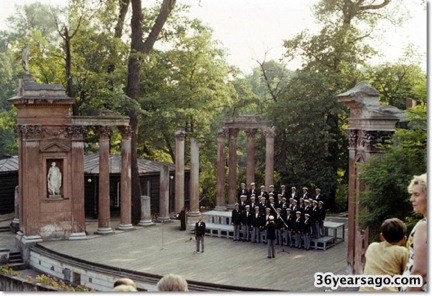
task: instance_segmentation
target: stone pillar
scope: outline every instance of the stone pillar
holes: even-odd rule
[[[20,205],[18,209],[18,213],[19,217],[21,220],[19,224],[18,234],[19,233],[23,234],[25,229],[23,225],[25,222],[24,223],[23,208],[24,203],[23,200],[23,179],[24,181],[23,174],[24,174],[23,170],[18,170],[18,204]],[[23,151],[24,146],[22,129],[20,125],[17,125],[15,129],[18,135],[18,167],[21,168],[23,167],[24,154]]]
[[[20,205],[20,210],[22,214],[20,217],[20,228],[23,232],[23,236],[22,240],[25,244],[29,244],[42,241],[42,237],[40,234],[40,197],[43,193],[41,191],[41,187],[37,187],[34,185],[40,183],[41,175],[40,169],[41,165],[39,157],[31,157],[34,156],[38,156],[40,148],[39,141],[42,134],[42,125],[22,125],[23,141],[22,140],[23,148],[22,154],[23,160],[22,164],[23,172],[23,183],[21,189],[22,202]],[[44,183],[43,186],[47,186]]]
[[[237,183],[237,148],[236,143],[237,137],[239,130],[238,128],[230,128],[229,131],[229,167],[228,182],[229,186],[228,199],[228,208],[233,209],[236,201]]]
[[[110,173],[110,166],[109,143],[109,139],[111,132],[111,127],[105,126],[97,126],[97,132],[99,136],[99,196],[98,203],[99,201],[98,210],[98,228],[95,234],[107,234],[113,232],[110,226],[110,179],[109,181]]]
[[[155,224],[152,222],[151,209],[151,201],[150,196],[141,196],[141,219],[139,223],[137,224],[140,226],[150,226]]]
[[[160,195],[159,202],[160,200],[159,209],[159,220],[164,221],[169,220],[169,169],[167,165],[162,165],[160,171]]]
[[[71,165],[73,180],[74,178],[73,185],[71,189],[72,193],[71,198],[74,199],[72,203],[72,230],[69,240],[86,239],[85,226],[85,214],[84,207],[85,209],[84,176],[84,135],[87,131],[86,126],[74,125],[67,128],[68,133],[72,138],[72,146],[71,153],[72,161]]]
[[[184,191],[185,193],[184,186],[185,181],[184,172],[184,168],[185,140],[186,133],[182,130],[178,130],[175,134],[176,149],[175,156],[175,165],[176,169],[175,172],[175,190],[174,194],[175,200],[175,212],[180,213],[184,206]]]
[[[190,142],[191,148],[190,152],[191,156],[190,175],[190,207],[189,216],[197,216],[200,214],[199,201],[199,146],[198,142],[195,138],[191,137]]]
[[[349,146],[349,169],[348,188],[348,192],[356,192],[356,187],[357,183],[356,178],[356,170],[355,166],[356,160],[356,150],[358,135],[357,137],[358,131],[356,130],[349,130],[348,134]],[[353,265],[351,265],[354,261],[355,244],[357,235],[356,232],[356,224],[355,219],[348,219],[348,233],[350,234],[347,238],[348,242],[347,243],[348,246],[347,251],[347,261],[349,265],[350,273],[351,275],[353,272]],[[356,213],[356,198],[354,194],[349,194],[348,199],[348,217],[355,217]]]
[[[119,129],[121,133],[122,138],[121,147],[121,174],[120,187],[121,191],[120,202],[120,223],[117,229],[124,230],[129,230],[133,229],[131,221],[131,196],[132,192],[131,185],[131,134],[132,132],[130,126],[120,126]]]
[[[264,133],[266,141],[266,153],[265,174],[265,184],[266,188],[273,184],[274,164],[274,143],[275,133],[273,129],[271,128],[265,128]]]
[[[14,231],[12,232],[17,233],[19,230],[19,190],[19,186],[17,186],[15,187],[14,196],[14,218],[12,222],[11,221],[11,226]]]
[[[245,131],[245,132],[247,136],[247,161],[246,180],[246,184],[250,184],[255,181],[255,135],[258,129],[248,128]]]
[[[215,210],[223,211],[227,209],[226,207],[225,194],[225,169],[226,161],[224,149],[225,145],[226,129],[222,128],[218,131],[217,140],[217,166],[216,195],[216,205]]]

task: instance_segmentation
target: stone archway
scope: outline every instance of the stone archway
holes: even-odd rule
[[[244,130],[247,137],[247,160],[246,177],[248,185],[255,180],[255,134],[259,129],[264,133],[266,141],[265,181],[266,188],[273,183],[274,159],[274,142],[275,132],[271,126],[271,122],[262,120],[259,116],[239,116],[223,123],[218,131],[217,140],[217,170],[216,199],[216,210],[226,210],[225,197],[225,165],[226,161],[224,152],[225,146],[225,140],[228,135],[229,154],[228,197],[228,208],[233,208],[236,200],[237,180],[237,160],[236,149],[237,137],[240,130]]]

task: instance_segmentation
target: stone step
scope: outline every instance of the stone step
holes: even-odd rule
[[[17,256],[11,256],[10,254],[8,261],[10,263],[23,263],[23,259],[22,259],[21,255]]]
[[[15,270],[21,270],[27,268],[27,264],[25,263],[24,262],[20,252],[11,252],[9,255],[8,263],[11,268]]]
[[[23,262],[19,263],[9,263],[9,267],[14,270],[21,270],[28,269],[28,264],[27,264]]]
[[[10,232],[11,231],[9,226],[0,226],[0,232]]]

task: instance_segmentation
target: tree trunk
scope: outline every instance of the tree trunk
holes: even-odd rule
[[[131,50],[128,65],[128,80],[126,90],[126,94],[134,100],[138,100],[141,96],[140,89],[141,66],[143,55],[148,54],[153,47],[170,13],[174,7],[176,0],[164,0],[161,6],[161,9],[153,27],[145,43],[142,42],[143,38],[143,33],[142,26],[143,20],[141,0],[131,0],[132,6],[131,35]],[[140,220],[140,202],[141,190],[138,167],[137,158],[138,132],[140,116],[139,110],[129,110],[128,115],[130,118],[130,124],[132,132],[131,143],[132,152],[131,155],[132,191],[132,223],[137,224]]]
[[[118,21],[115,27],[115,31],[114,36],[116,38],[121,38],[122,35],[125,18],[129,7],[130,1],[131,0],[119,0],[120,4],[120,8]]]
[[[125,18],[129,7],[130,1],[131,0],[119,0],[120,9],[119,10],[119,16],[114,31],[114,38],[121,38],[122,36]],[[107,68],[107,72],[109,73],[113,73],[115,69],[115,65],[114,63],[110,63]],[[108,78],[108,82],[109,88],[112,92],[114,89],[114,84],[111,78]]]
[[[66,87],[66,92],[67,96],[71,97],[75,97],[75,95],[73,89],[73,85],[71,65],[72,61],[71,51],[71,47],[70,43],[71,37],[68,30],[66,26],[64,26],[63,34],[62,36],[64,43],[65,61],[65,65]],[[76,104],[72,105],[72,112],[74,116],[78,115],[78,106],[79,105]]]

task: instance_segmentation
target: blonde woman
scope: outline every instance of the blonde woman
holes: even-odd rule
[[[174,274],[168,274],[163,277],[157,284],[157,290],[160,291],[188,291],[188,286],[187,282],[182,276]]]
[[[426,173],[419,176],[414,176],[408,187],[408,191],[411,195],[410,200],[414,211],[423,215],[423,219],[419,221],[412,230],[407,242],[407,246],[409,253],[408,261],[403,276],[420,275],[423,279],[423,287],[402,287],[401,291],[427,291],[427,175]]]

